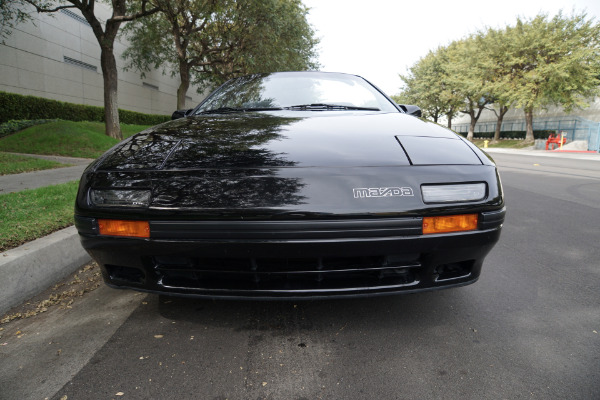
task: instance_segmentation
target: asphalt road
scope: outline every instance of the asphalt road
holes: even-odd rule
[[[457,289],[409,295],[336,301],[288,302],[237,302],[178,299],[100,288],[66,310],[54,310],[32,319],[12,323],[10,336],[7,329],[0,348],[0,399],[157,399],[587,399],[600,399],[600,162],[506,154],[493,154],[500,167],[509,210],[500,242],[485,261],[481,279],[473,285]]]

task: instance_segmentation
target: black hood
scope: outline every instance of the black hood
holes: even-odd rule
[[[401,113],[360,115],[349,113],[329,112],[302,113],[310,116],[299,117],[297,112],[281,116],[262,113],[199,116],[172,121],[149,129],[134,136],[113,149],[95,167],[99,170],[167,170],[218,168],[311,167],[386,166],[436,164],[482,164],[474,152],[452,132],[438,126]]]
[[[142,189],[151,191],[150,209],[154,215],[172,218],[206,218],[210,219],[245,218],[292,218],[296,216],[310,216],[314,218],[332,218],[358,214],[368,216],[417,215],[424,207],[433,211],[438,207],[424,205],[420,191],[420,184],[487,181],[490,197],[482,203],[482,208],[497,207],[501,197],[494,164],[480,151],[447,129],[401,113],[356,114],[333,112],[291,113],[279,115],[263,113],[191,117],[162,124],[142,132],[116,146],[88,168],[82,180],[77,209],[79,214],[110,217],[119,213],[116,209],[101,209],[89,204],[85,188],[104,189]],[[147,218],[147,209],[128,209],[128,218]]]

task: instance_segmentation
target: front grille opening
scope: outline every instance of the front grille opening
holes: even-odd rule
[[[364,257],[266,258],[231,259],[225,258],[192,258],[184,260],[168,260],[163,257],[155,259],[155,269],[159,275],[161,284],[167,287],[173,287],[215,290],[264,291],[292,291],[297,293],[326,290],[359,290],[371,288],[396,287],[418,284],[421,265],[418,261],[409,261],[403,256],[369,256]]]
[[[474,262],[474,260],[468,260],[466,261],[458,262],[439,265],[435,268],[434,272],[436,276],[435,282],[437,282],[455,279],[462,278],[470,276]]]
[[[251,259],[238,259],[234,258],[230,259],[220,258],[199,258],[190,260],[193,265],[193,269],[206,270],[215,270],[219,271],[226,270],[241,271],[245,271],[252,270],[254,267]]]
[[[165,266],[169,268],[182,268],[184,269],[192,267],[191,259],[186,257],[176,256],[155,256],[151,262],[158,268],[162,266]]]
[[[254,270],[260,270],[261,272],[302,271],[311,271],[320,269],[318,258],[286,258],[280,259],[260,258],[253,261],[253,266]]]
[[[145,274],[142,270],[135,268],[122,266],[110,265],[106,265],[105,267],[109,275],[111,280],[118,281],[126,283],[143,284],[145,281]]]
[[[365,256],[366,257],[356,257],[350,258],[344,257],[340,257],[322,258],[322,264],[323,268],[328,269],[335,270],[351,268],[369,268],[380,267],[384,265],[385,260],[385,256],[373,256],[369,257]]]
[[[219,290],[266,291],[298,291],[296,292],[327,290],[345,290],[388,287],[390,288],[411,285],[418,283],[415,271],[410,268],[395,268],[391,269],[356,271],[340,271],[316,273],[257,273],[237,273],[209,271],[167,271],[162,274],[161,284],[168,287],[177,287]]]

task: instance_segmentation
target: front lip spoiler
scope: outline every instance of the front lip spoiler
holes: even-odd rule
[[[193,299],[236,300],[255,301],[301,301],[324,300],[335,300],[353,298],[366,298],[419,293],[436,291],[446,289],[466,286],[474,283],[479,280],[479,276],[467,281],[463,281],[450,284],[446,283],[442,286],[420,288],[410,289],[402,288],[398,290],[378,291],[357,290],[352,293],[320,294],[317,292],[306,292],[305,296],[293,295],[281,291],[273,292],[272,296],[262,295],[255,295],[251,293],[246,294],[235,292],[228,294],[187,293],[181,292],[154,290],[135,286],[117,285],[107,282],[104,283],[113,289],[132,290],[163,296]]]

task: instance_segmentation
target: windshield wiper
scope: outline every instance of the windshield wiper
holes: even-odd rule
[[[231,113],[244,112],[265,111],[272,111],[283,110],[283,108],[277,107],[257,107],[245,108],[223,107],[219,107],[221,108],[212,109],[199,112],[198,114],[222,114]]]
[[[202,111],[197,114],[220,114],[227,113],[241,112],[245,111],[241,108],[223,107],[219,107],[221,108],[218,108]]]
[[[380,108],[370,107],[362,107],[342,105],[331,104],[317,103],[312,104],[294,105],[295,106],[284,107],[284,109],[289,110],[306,110],[310,111],[333,110],[349,110],[372,111],[380,111]]]
[[[284,109],[285,108],[277,107],[250,107],[248,108],[244,108],[244,111],[279,111]]]

